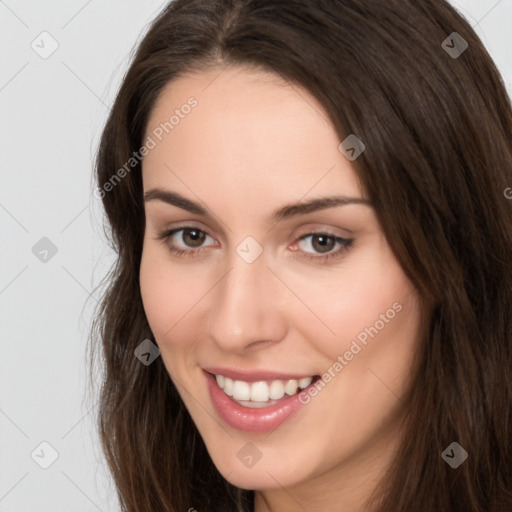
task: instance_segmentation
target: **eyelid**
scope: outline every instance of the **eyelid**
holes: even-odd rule
[[[324,233],[334,237],[338,237],[348,239],[355,235],[355,231],[347,229],[348,228],[333,227],[328,223],[308,223],[295,230],[292,236],[294,238],[300,238],[305,235],[311,234],[315,234]]]

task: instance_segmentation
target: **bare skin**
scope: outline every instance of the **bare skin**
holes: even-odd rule
[[[144,192],[159,189],[177,193],[209,210],[209,216],[191,212],[157,199],[146,201],[146,230],[139,278],[145,312],[168,371],[203,438],[213,462],[224,477],[238,487],[256,490],[256,512],[271,511],[324,510],[365,511],[364,502],[387,469],[398,441],[404,406],[400,399],[408,387],[412,363],[420,338],[420,303],[418,295],[392,253],[371,204],[357,203],[334,206],[273,221],[273,213],[282,207],[334,195],[360,199],[366,198],[351,163],[338,149],[340,141],[321,106],[311,95],[274,75],[238,67],[182,76],[168,85],[151,114],[145,135],[149,135],[192,95],[198,103],[146,156],[143,163]],[[212,404],[202,369],[208,366],[322,375],[330,369],[331,379],[315,397],[270,433],[250,433],[227,426]],[[249,469],[236,455],[248,441],[256,447],[262,458]],[[258,243],[247,250],[263,249],[260,255],[250,264],[237,253],[237,246],[250,236]],[[156,238],[168,229],[194,228],[195,241],[187,231],[179,231],[164,241]],[[367,332],[367,340],[353,356],[344,356]],[[345,363],[338,372],[333,366],[340,356]],[[186,254],[172,253],[172,248],[182,249]]]

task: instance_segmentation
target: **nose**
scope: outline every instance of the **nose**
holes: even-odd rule
[[[211,340],[224,351],[242,353],[246,351],[270,346],[283,340],[287,331],[287,321],[284,303],[284,287],[266,265],[265,259],[261,255],[255,262],[248,263],[235,254],[230,270],[227,274],[215,288],[211,298],[212,305],[207,324]]]

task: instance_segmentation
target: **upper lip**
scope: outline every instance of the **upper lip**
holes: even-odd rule
[[[283,380],[285,381],[294,379],[298,380],[309,377],[313,377],[317,374],[309,373],[296,373],[290,374],[268,370],[238,370],[229,368],[213,367],[206,367],[202,370],[214,375],[221,375],[230,379],[248,382],[268,381],[277,380]]]

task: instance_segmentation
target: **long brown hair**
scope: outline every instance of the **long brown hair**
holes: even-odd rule
[[[118,256],[106,280],[107,286],[91,332],[94,361],[104,370],[99,411],[99,426],[103,449],[115,481],[123,512],[253,510],[253,492],[232,487],[217,471],[160,358],[147,367],[134,356],[134,350],[145,338],[154,339],[144,313],[139,286],[139,272],[145,223],[140,161],[125,164],[142,145],[148,117],[162,88],[182,73],[216,66],[239,65],[269,70],[306,89],[323,105],[342,142],[351,133],[364,142],[366,150],[353,164],[373,205],[393,252],[429,307],[424,340],[418,355],[419,366],[407,397],[406,433],[396,458],[372,499],[377,512],[482,512],[512,511],[512,203],[504,192],[512,186],[512,108],[502,79],[484,46],[466,20],[444,0],[174,0],[160,13],[139,45],[119,91],[103,133],[97,157],[97,194],[102,198],[110,241]],[[455,470],[442,459],[442,451],[456,440],[469,453],[468,459]]]

